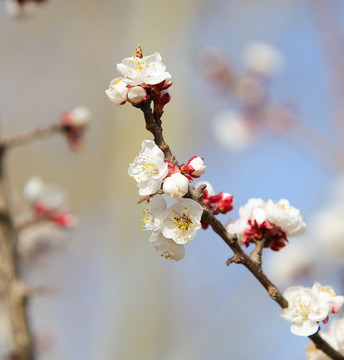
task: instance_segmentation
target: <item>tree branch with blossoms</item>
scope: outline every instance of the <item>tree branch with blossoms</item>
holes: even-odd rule
[[[319,335],[319,321],[327,322],[330,313],[340,313],[344,301],[344,297],[336,295],[330,286],[323,287],[317,281],[311,289],[299,286],[289,287],[283,295],[262,270],[262,256],[264,248],[269,248],[274,251],[279,251],[286,245],[288,238],[299,235],[304,232],[306,228],[299,211],[290,205],[288,201],[283,199],[277,202],[270,200],[265,202],[261,199],[250,199],[247,204],[239,209],[240,219],[231,222],[225,227],[215,216],[220,213],[225,214],[232,210],[234,205],[233,196],[227,193],[216,193],[208,182],[201,181],[194,186],[188,185],[195,179],[203,175],[206,167],[202,158],[194,156],[185,164],[179,165],[164,138],[161,119],[164,107],[171,99],[167,89],[172,85],[171,76],[162,62],[159,52],[149,56],[143,56],[140,44],[131,58],[126,58],[116,67],[123,77],[112,80],[106,93],[111,101],[121,106],[127,102],[143,111],[146,128],[153,135],[154,141],[144,139],[140,153],[130,165],[128,172],[136,181],[139,188],[139,193],[149,204],[143,209],[141,230],[151,230],[150,241],[165,259],[181,260],[185,253],[184,245],[194,238],[198,230],[211,227],[233,251],[234,255],[227,261],[227,265],[234,263],[242,264],[251,272],[267,291],[272,299],[282,307],[281,317],[291,323],[291,332],[297,335],[310,337],[316,347],[333,359],[344,360],[343,356]],[[178,201],[168,208],[162,193]],[[248,247],[252,242],[257,246],[249,256],[241,246]]]
[[[71,212],[65,208],[62,192],[55,187],[46,187],[39,178],[33,178],[25,185],[24,196],[31,205],[32,210],[25,220],[18,220],[12,213],[12,202],[7,184],[6,171],[4,163],[6,154],[14,147],[30,143],[34,141],[60,132],[65,137],[70,148],[74,151],[82,149],[84,141],[84,133],[88,125],[90,116],[89,111],[85,108],[79,107],[64,114],[60,121],[47,127],[16,135],[0,137],[0,249],[0,268],[1,290],[8,311],[11,328],[12,347],[3,360],[32,360],[36,359],[35,350],[35,345],[29,319],[28,308],[31,297],[36,294],[45,295],[55,294],[57,292],[45,287],[28,288],[22,280],[22,260],[24,255],[18,240],[22,231],[39,223],[49,223],[62,228],[68,228],[73,225],[75,219]]]

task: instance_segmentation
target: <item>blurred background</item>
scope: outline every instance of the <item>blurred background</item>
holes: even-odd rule
[[[141,112],[129,104],[117,106],[109,101],[104,92],[112,78],[119,76],[115,65],[133,53],[139,42],[145,55],[160,52],[168,71],[172,74],[171,101],[165,108],[163,120],[165,138],[180,163],[195,155],[203,156],[208,167],[203,179],[211,182],[215,190],[233,193],[236,205],[229,216],[220,216],[224,223],[237,216],[238,208],[254,197],[278,200],[286,197],[304,216],[308,229],[304,239],[294,238],[280,254],[266,250],[266,268],[269,275],[283,290],[291,283],[311,286],[315,280],[332,286],[343,295],[343,248],[327,253],[319,249],[328,248],[317,237],[320,211],[335,210],[342,225],[344,189],[341,180],[344,144],[343,114],[344,72],[343,18],[344,6],[342,1],[300,0],[215,0],[160,2],[151,0],[141,1],[85,0],[63,1],[49,0],[32,15],[15,18],[7,14],[5,1],[0,1],[0,110],[1,132],[10,134],[45,126],[58,121],[62,113],[79,105],[85,105],[93,113],[86,148],[81,154],[71,153],[62,136],[56,136],[11,151],[6,163],[17,209],[26,209],[21,190],[32,175],[40,176],[47,184],[59,184],[69,195],[69,206],[78,217],[77,227],[62,234],[59,246],[32,257],[25,267],[25,279],[31,285],[41,285],[59,289],[58,295],[35,298],[31,304],[30,315],[35,333],[42,343],[39,359],[60,360],[129,359],[151,360],[264,359],[306,359],[304,348],[309,339],[291,335],[288,324],[279,317],[279,308],[245,268],[234,265],[227,269],[225,262],[232,252],[211,230],[200,231],[195,239],[186,246],[186,257],[180,262],[167,261],[159,256],[148,241],[149,234],[140,232],[141,208],[136,183],[126,175],[128,167],[140,150],[142,140],[152,138],[145,130]],[[273,64],[263,56],[263,74],[255,68],[244,49],[256,41],[268,44],[278,53]],[[295,244],[303,248],[291,254],[287,263],[293,265],[293,259],[298,259],[296,273],[282,272],[282,252]],[[327,211],[328,220],[321,220],[326,244],[328,229],[332,229],[340,242],[344,229],[336,230]],[[229,112],[234,120],[236,132],[230,126],[233,120],[218,120]]]

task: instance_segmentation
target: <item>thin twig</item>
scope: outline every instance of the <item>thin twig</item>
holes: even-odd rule
[[[65,129],[64,125],[60,123],[56,123],[40,129],[36,129],[36,130],[4,137],[0,138],[0,146],[3,148],[9,148],[26,144],[50,135],[61,132]]]

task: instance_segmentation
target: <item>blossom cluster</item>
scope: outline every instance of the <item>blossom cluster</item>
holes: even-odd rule
[[[333,313],[338,314],[342,308],[344,300],[344,296],[337,296],[331,286],[323,286],[319,283],[315,282],[312,288],[308,288],[300,286],[293,286],[288,288],[283,294],[288,302],[288,308],[282,309],[280,315],[285,321],[293,323],[292,324],[290,329],[293,334],[301,336],[310,336],[318,331],[320,321],[327,323],[329,315]]]
[[[259,198],[254,198],[249,200],[247,204],[239,208],[239,219],[235,221],[230,221],[227,227],[227,231],[232,234],[236,234],[240,242],[247,247],[252,243],[265,239],[264,247],[269,247],[273,250],[277,251],[285,246],[288,238],[300,235],[305,231],[306,227],[299,210],[291,206],[287,199],[282,199],[277,202],[270,200],[266,202]]]
[[[10,15],[15,17],[29,15],[34,14],[37,10],[38,7],[42,4],[46,2],[46,0],[6,0],[6,5],[7,11]]]
[[[74,216],[70,211],[66,209],[66,197],[63,191],[58,187],[53,185],[51,186],[46,186],[41,179],[37,177],[32,177],[26,184],[24,188],[24,198],[31,204],[34,214],[45,219],[54,224],[62,228],[67,228],[71,227],[75,224],[76,220]]]
[[[155,248],[163,253],[166,258],[177,260],[181,259],[184,255],[184,249],[183,245],[192,239],[201,226],[200,221],[202,213],[202,207],[195,200],[181,198],[188,192],[189,182],[193,181],[193,177],[199,178],[204,172],[206,168],[202,158],[195,156],[190,159],[187,163],[179,167],[169,161],[164,159],[164,154],[158,146],[152,140],[143,140],[140,153],[129,167],[128,174],[136,180],[140,195],[145,196],[152,196],[160,191],[174,199],[179,201],[167,209],[167,204],[163,197],[159,195],[155,195],[150,201],[148,208],[144,208],[142,230],[154,230],[149,241],[154,241]]]
[[[154,104],[154,113],[161,116],[164,107],[171,99],[168,88],[172,85],[172,79],[170,73],[166,72],[166,67],[162,62],[162,56],[157,52],[145,57],[139,44],[135,52],[132,57],[125,58],[120,64],[117,64],[117,70],[121,73],[122,77],[117,77],[111,81],[106,93],[110,100],[119,105],[124,105],[128,100],[133,106],[138,106],[145,101],[153,100]]]

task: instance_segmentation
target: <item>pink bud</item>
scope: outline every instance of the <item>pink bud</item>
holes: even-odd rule
[[[206,167],[204,163],[203,158],[196,156],[195,156],[190,159],[189,160],[187,164],[181,166],[181,169],[184,174],[187,174],[195,178],[197,178],[201,176],[205,171]]]

